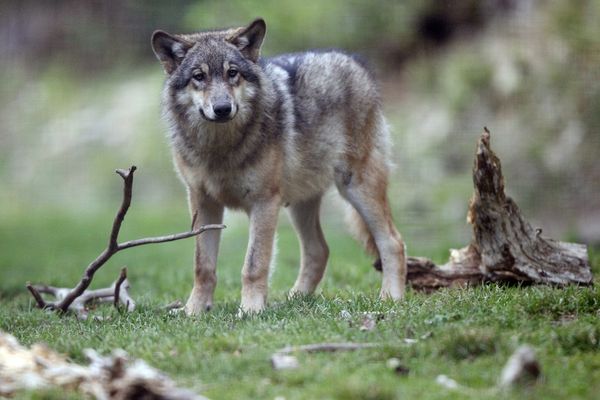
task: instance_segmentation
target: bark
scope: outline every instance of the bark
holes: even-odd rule
[[[446,264],[439,266],[424,258],[408,257],[408,282],[414,288],[428,291],[443,287],[461,287],[475,285],[487,282],[502,282],[565,285],[570,284],[591,285],[593,280],[586,245],[556,241],[542,236],[542,230],[533,228],[522,215],[516,203],[505,194],[500,160],[491,149],[489,132],[486,128],[478,142],[473,170],[474,193],[470,202],[467,220],[472,226],[473,236],[471,243],[459,250],[451,250],[450,258]]]

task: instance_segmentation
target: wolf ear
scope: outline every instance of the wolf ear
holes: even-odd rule
[[[262,43],[266,33],[266,23],[262,18],[258,18],[247,26],[239,29],[230,37],[227,40],[238,48],[243,55],[254,62],[258,60]]]
[[[170,74],[175,71],[193,44],[186,41],[185,40],[169,34],[163,31],[158,30],[153,33],[151,40],[153,50],[158,59],[160,60],[166,72]]]

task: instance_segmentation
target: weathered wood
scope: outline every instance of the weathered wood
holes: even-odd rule
[[[445,265],[437,266],[428,259],[412,257],[408,259],[408,282],[414,288],[428,291],[443,287],[450,287],[476,285],[486,282],[508,282],[539,283],[560,285],[575,284],[588,285],[592,283],[592,275],[587,252],[587,246],[580,244],[560,242],[542,236],[539,228],[535,229],[524,219],[516,203],[505,194],[500,160],[491,149],[489,131],[485,129],[478,142],[473,170],[474,193],[470,203],[467,220],[473,226],[473,238],[470,244],[459,250],[451,250],[450,259]]]
[[[62,392],[67,397],[103,399],[150,399],[173,400],[209,400],[185,388],[180,388],[169,376],[147,364],[144,360],[132,358],[123,349],[113,349],[111,354],[103,356],[92,349],[84,349],[83,354],[90,361],[88,365],[78,364],[42,344],[34,344],[30,349],[20,344],[15,337],[0,331],[0,398],[20,398],[30,392],[36,393],[43,390],[41,397],[46,398],[43,394],[49,389]]]

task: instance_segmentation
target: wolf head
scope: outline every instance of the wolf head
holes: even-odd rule
[[[266,25],[263,19],[257,19],[245,27],[216,31],[211,31],[185,35],[171,34],[161,31],[155,31],[151,40],[154,53],[161,62],[168,77],[167,83],[176,99],[174,99],[180,108],[184,108],[188,119],[200,118],[206,121],[217,123],[224,123],[235,119],[238,114],[243,114],[245,104],[254,96],[259,79],[260,69],[257,65],[261,47],[266,31]]]

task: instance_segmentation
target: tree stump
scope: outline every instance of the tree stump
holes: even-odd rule
[[[473,237],[471,243],[462,249],[450,251],[449,262],[439,267],[428,259],[417,257],[408,257],[408,283],[415,289],[429,291],[442,287],[458,287],[481,284],[486,282],[539,283],[561,285],[573,284],[590,285],[593,279],[588,258],[587,245],[561,242],[542,237],[542,230],[533,228],[522,216],[517,204],[504,193],[504,182],[499,159],[490,148],[490,134],[486,127],[478,142],[473,170],[474,193],[470,202],[467,220],[473,227]]]

